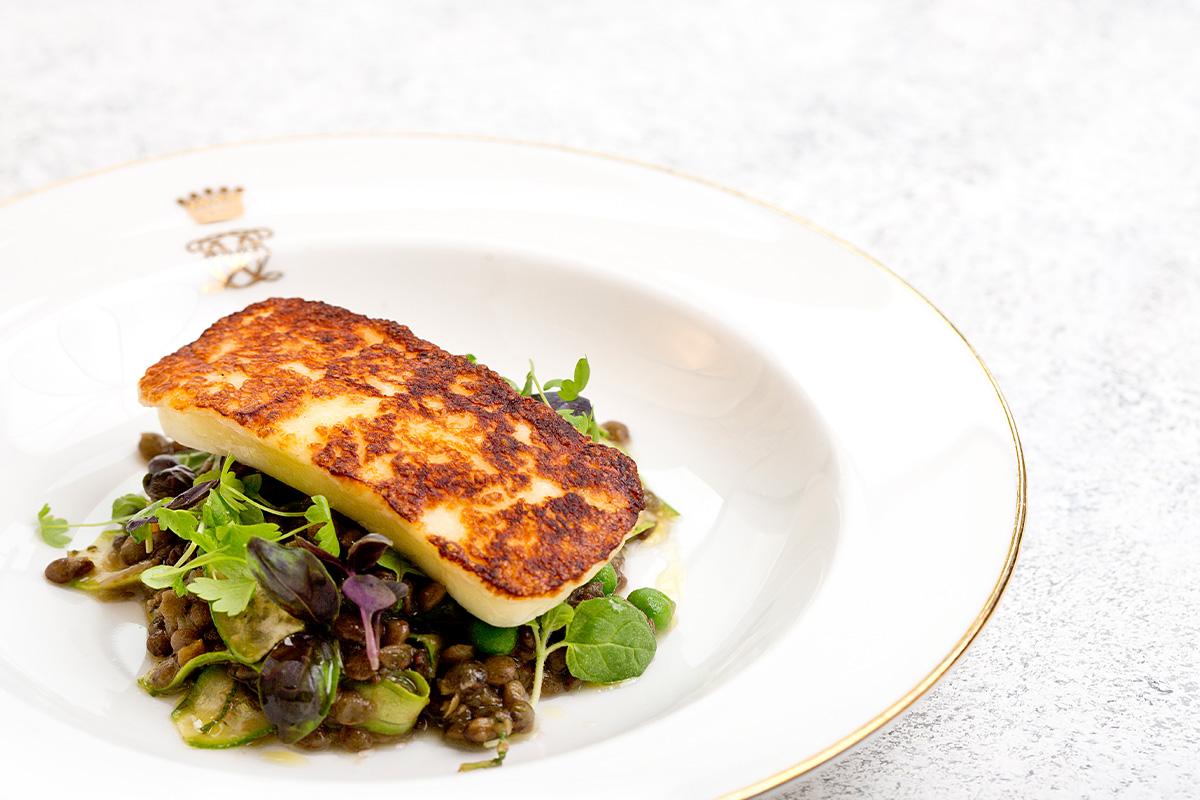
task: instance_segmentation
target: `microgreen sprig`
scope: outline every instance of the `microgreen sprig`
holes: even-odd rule
[[[69,544],[73,537],[66,532],[71,528],[94,527],[104,527],[114,525],[124,526],[148,506],[148,501],[144,496],[136,494],[125,494],[113,501],[110,519],[102,522],[69,524],[65,519],[52,515],[49,505],[45,504],[37,516],[40,537],[52,547],[62,548]]]
[[[142,574],[142,582],[153,589],[171,587],[178,593],[188,592],[209,602],[215,611],[235,616],[244,610],[256,592],[258,582],[247,560],[247,546],[254,537],[276,543],[308,528],[317,527],[318,547],[336,556],[338,545],[330,507],[324,496],[313,496],[313,506],[302,512],[283,511],[268,504],[259,495],[262,478],[256,473],[240,479],[232,470],[235,460],[226,457],[220,465],[197,477],[193,488],[169,502],[159,501],[137,513],[136,522],[152,522],[190,544],[176,564],[152,567]],[[267,514],[278,517],[303,517],[308,524],[284,533],[276,523],[266,521]],[[143,523],[131,530],[131,534],[143,536],[150,547],[149,525]],[[185,584],[186,575],[203,566],[206,574]]]
[[[568,669],[573,676],[591,682],[612,683],[641,675],[655,655],[657,642],[645,614],[624,598],[617,596],[604,596],[583,601],[573,608],[567,603],[559,604],[529,624],[535,639],[535,665],[530,703],[535,707],[539,701],[545,662],[549,654],[561,648],[567,648],[566,657]],[[563,638],[554,644],[548,642],[554,633],[565,628]]]
[[[568,379],[554,379],[541,383],[538,379],[533,361],[529,362],[530,368],[525,378],[524,384],[520,386],[513,380],[507,378],[503,379],[522,396],[539,399],[562,417],[579,432],[597,442],[608,438],[608,433],[602,429],[596,421],[593,412],[583,413],[563,405],[581,399],[581,393],[587,385],[590,378],[590,365],[585,355],[576,362],[572,377]],[[557,395],[558,405],[551,401],[551,391]]]

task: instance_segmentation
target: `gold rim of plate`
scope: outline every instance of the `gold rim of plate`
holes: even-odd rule
[[[895,702],[857,730],[792,766],[738,790],[723,795],[715,800],[744,800],[774,788],[823,764],[849,749],[897,717],[946,674],[976,638],[995,610],[1014,570],[1025,526],[1027,499],[1027,478],[1022,446],[1011,410],[993,375],[975,349],[941,311],[910,284],[886,266],[857,247],[804,218],[738,190],[680,170],[623,156],[566,145],[505,137],[430,131],[388,131],[384,130],[291,135],[213,144],[149,156],[101,168],[63,179],[0,201],[0,207],[60,186],[133,166],[215,150],[314,139],[376,138],[383,137],[440,139],[523,146],[563,152],[637,166],[681,178],[738,197],[806,226],[867,260],[929,307],[967,348],[989,381],[1007,420],[1016,458],[1018,487],[1012,536],[1003,566],[985,604],[961,638],[932,671]]]

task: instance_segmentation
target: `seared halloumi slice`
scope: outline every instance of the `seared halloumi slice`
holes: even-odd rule
[[[368,529],[390,536],[397,549],[443,585],[466,610],[493,625],[514,627],[556,605],[603,566],[630,534],[645,502],[634,462],[617,449],[590,441],[543,403],[519,396],[498,374],[414,336],[408,327],[302,299],[269,299],[218,321],[196,341],[152,365],[138,385],[141,403],[157,408],[164,433],[190,447],[234,457],[307,493],[326,495],[332,506]]]

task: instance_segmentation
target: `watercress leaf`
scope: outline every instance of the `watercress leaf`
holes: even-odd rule
[[[550,634],[568,625],[571,621],[575,614],[575,608],[564,602],[550,609],[539,618],[542,630],[543,637],[548,638]]]
[[[579,604],[565,634],[567,666],[572,675],[583,680],[604,683],[616,682],[641,675],[654,657],[657,643],[645,615],[628,601],[618,596],[608,596],[587,600]]]
[[[377,533],[370,533],[362,537],[353,543],[349,549],[346,560],[351,572],[364,572],[374,566],[390,548],[392,542],[386,537]]]
[[[249,540],[246,549],[246,562],[264,590],[280,607],[299,619],[323,625],[332,624],[340,609],[340,599],[337,586],[319,559],[303,548],[289,548],[256,536]]]
[[[69,526],[65,519],[57,517],[51,515],[50,508],[46,503],[37,516],[40,536],[48,545],[58,548],[63,548],[73,539],[67,532]]]
[[[331,709],[341,675],[340,660],[336,646],[323,636],[299,632],[283,640],[264,659],[259,679],[259,697],[264,716],[276,726],[279,739],[285,743],[294,743],[319,726]]]
[[[213,610],[229,615],[236,615],[244,611],[255,593],[257,582],[253,576],[244,576],[219,578],[205,577],[194,578],[188,586],[188,592],[209,602]]]
[[[143,495],[130,493],[120,496],[113,501],[112,508],[112,519],[115,521],[131,517],[135,515],[149,504],[149,500]]]
[[[546,658],[551,650],[565,646],[565,642],[560,642],[552,647],[547,646],[549,639],[554,632],[569,625],[576,613],[573,607],[564,602],[552,608],[534,620],[529,624],[534,635],[536,654],[533,679],[533,690],[529,702],[536,708],[540,696]]]
[[[339,556],[340,548],[335,527],[332,520],[332,512],[327,499],[322,495],[316,495],[312,497],[313,505],[308,508],[304,514],[306,520],[311,523],[320,525],[314,534],[319,547],[326,552],[335,557]]]

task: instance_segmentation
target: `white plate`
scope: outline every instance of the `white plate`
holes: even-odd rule
[[[571,797],[748,797],[828,760],[893,718],[945,673],[990,616],[1014,564],[1024,517],[1024,470],[1015,429],[997,388],[971,348],[921,296],[868,257],[796,218],[719,187],[645,165],[552,147],[464,137],[382,134],[295,138],[209,149],[148,160],[46,188],[0,207],[0,258],[6,282],[0,326],[0,458],[6,481],[0,539],[0,695],[6,716],[7,786],[27,786],[67,764],[91,775],[136,775],[141,786],[187,778],[191,787],[219,785],[224,798],[380,780],[407,796],[560,791]],[[155,422],[135,401],[134,384],[148,364],[193,338],[217,317],[270,295],[302,296],[405,322],[419,335],[516,377],[534,357],[541,375],[564,372],[585,352],[594,368],[590,394],[603,417],[625,420],[648,483],[684,512],[671,541],[635,553],[633,585],[659,583],[676,595],[679,618],[645,677],[609,691],[586,691],[544,701],[538,734],[515,744],[503,769],[455,774],[465,755],[427,737],[365,755],[286,755],[278,745],[221,751],[190,751],[174,735],[167,702],[147,697],[133,683],[145,666],[140,612],[134,604],[103,604],[44,582],[41,569],[56,553],[37,539],[31,522],[43,502],[73,521],[104,517],[108,501],[136,480],[135,436]],[[200,226],[175,199],[219,185],[244,187],[244,216]],[[211,292],[233,264],[267,255],[275,280]],[[239,255],[205,258],[198,240],[213,236],[236,251],[235,230],[255,230]]]

